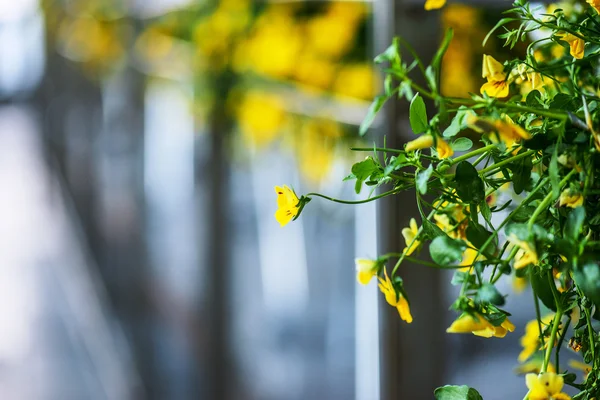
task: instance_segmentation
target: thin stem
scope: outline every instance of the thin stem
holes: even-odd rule
[[[391,195],[398,193],[405,188],[397,188],[367,199],[352,201],[333,198],[319,193],[309,193],[304,196],[308,197],[313,196],[320,197],[333,202],[344,204],[361,204],[370,202]]]
[[[528,226],[529,230],[531,230],[536,220],[542,212],[546,210],[551,202],[553,201],[553,193],[551,190],[545,197],[535,210],[528,222]],[[566,184],[572,175],[577,171],[572,170],[560,181],[559,186],[561,188]]]
[[[529,156],[537,152],[534,150],[529,150],[527,151],[519,154],[506,159],[497,163],[493,164],[488,167],[484,168],[478,172],[481,176],[482,175],[488,174],[487,173],[510,163]]]
[[[557,333],[563,313],[562,309],[557,303],[557,311],[554,317],[550,336],[543,363],[541,373],[546,373],[549,361],[554,345],[556,338]]]

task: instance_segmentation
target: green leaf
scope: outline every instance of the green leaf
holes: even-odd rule
[[[469,221],[469,224],[466,230],[466,235],[467,239],[475,248],[480,249],[483,245],[489,238],[493,234],[488,231],[480,224],[474,223],[473,221]]]
[[[434,224],[428,220],[425,216],[421,216],[423,217],[423,224],[422,226],[424,235],[428,238],[433,239],[439,236],[448,236],[435,224]]]
[[[374,59],[375,64],[379,64],[387,61],[390,62],[391,66],[394,67],[398,66],[400,62],[400,54],[399,47],[398,38],[394,38],[392,43],[385,51],[378,55]]]
[[[360,193],[362,187],[362,183],[367,179],[374,173],[379,171],[379,165],[371,157],[367,157],[365,160],[354,164],[351,169],[352,173],[356,178],[355,190],[357,194]]]
[[[512,180],[513,178],[513,187],[516,194],[522,193],[528,186],[531,180],[532,162],[532,157],[526,157],[511,164],[511,169],[513,173]]]
[[[462,137],[455,140],[455,141],[451,143],[451,146],[454,151],[465,151],[469,150],[473,146],[473,142],[469,139],[465,137]]]
[[[388,99],[388,97],[384,95],[379,95],[374,99],[367,112],[367,114],[363,120],[360,126],[359,131],[360,136],[364,136],[369,128],[373,122],[377,114],[382,107]]]
[[[490,30],[484,39],[483,42],[482,46],[486,46],[485,45],[487,41],[493,33],[495,31],[500,27],[507,23],[517,20],[519,20],[515,18],[503,18]]]
[[[427,185],[428,181],[430,178],[433,171],[433,166],[431,163],[428,168],[426,170],[418,172],[416,179],[416,186],[420,193],[424,195],[427,193]]]
[[[592,258],[590,260],[583,262],[582,265],[575,268],[573,276],[576,284],[593,303],[598,307],[600,306],[600,267]]]
[[[556,311],[557,309],[553,294],[550,285],[548,277],[548,271],[542,271],[542,275],[537,271],[533,272],[533,268],[530,271],[530,281],[533,291],[546,307],[552,311]]]
[[[568,215],[564,230],[564,237],[576,241],[579,237],[582,232],[582,230],[585,218],[585,207],[576,207]]]
[[[466,244],[461,240],[455,240],[445,235],[436,237],[430,244],[429,249],[432,260],[439,265],[448,265],[462,261],[463,253],[466,248]]]
[[[384,169],[384,176],[388,176],[393,172],[407,165],[410,165],[410,163],[407,163],[407,159],[405,154],[401,153],[396,156],[392,156]]]
[[[503,305],[505,302],[504,298],[492,283],[484,283],[479,289],[477,295],[477,301],[484,303],[490,303],[499,306]]]
[[[487,199],[485,199],[479,203],[479,207],[482,215],[487,222],[491,224],[491,219],[492,215],[491,210],[487,201]]]
[[[428,128],[428,121],[425,103],[417,92],[411,101],[409,111],[409,121],[412,129],[415,134],[420,134],[426,132]]]
[[[465,385],[461,386],[449,385],[437,388],[434,392],[435,400],[483,400],[482,396],[480,395],[478,391]]]
[[[548,171],[552,188],[552,193],[553,199],[559,198],[560,192],[560,180],[558,168],[558,146],[555,146],[549,165]]]
[[[449,126],[444,130],[443,135],[445,137],[453,137],[461,131],[467,128],[467,124],[466,121],[468,116],[474,114],[473,110],[469,110],[466,106],[460,106],[456,114],[452,120]]]
[[[484,184],[477,171],[474,166],[467,161],[463,161],[458,164],[455,177],[456,183],[456,190],[459,197],[465,202],[475,204],[479,203],[485,199],[485,195]]]

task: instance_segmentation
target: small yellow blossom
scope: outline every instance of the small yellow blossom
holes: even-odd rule
[[[299,210],[299,200],[295,192],[286,185],[282,186],[284,187],[275,186],[275,191],[277,194],[277,201],[278,209],[275,214],[275,217],[282,227],[286,225],[298,214]]]
[[[559,200],[559,206],[566,206],[571,208],[575,208],[583,205],[584,198],[582,194],[573,191],[569,189],[565,189],[560,195]]]
[[[515,326],[506,317],[505,321],[499,326],[495,326],[485,319],[482,314],[476,313],[473,314],[465,313],[454,321],[449,328],[447,328],[446,332],[451,333],[471,333],[477,336],[489,338],[492,337],[504,337],[509,332],[514,332]]]
[[[540,335],[539,325],[537,319],[535,319],[528,322],[525,327],[525,334],[521,337],[520,342],[523,349],[518,357],[519,362],[523,362],[530,358],[540,347],[540,343],[539,339]],[[550,324],[554,317],[553,313],[545,316],[541,318],[542,331],[544,328],[544,326]]]
[[[452,156],[454,153],[453,149],[449,146],[447,142],[440,138],[437,138],[436,150],[440,159],[444,159]]]
[[[418,247],[421,241],[415,240],[419,230],[415,219],[412,217],[409,223],[409,227],[403,228],[401,232],[404,238],[406,245],[404,251],[407,256],[410,256]]]
[[[413,151],[415,150],[428,148],[433,146],[434,142],[432,136],[427,134],[428,135],[423,135],[418,137],[418,138],[408,142],[405,147],[405,151]]]
[[[441,8],[446,4],[446,0],[426,0],[425,4],[424,6],[425,10],[432,10]]]
[[[560,38],[568,43],[570,47],[570,53],[574,58],[579,59],[583,58],[584,54],[585,42],[584,40],[570,33],[556,35],[560,37]]]
[[[508,239],[519,248],[515,256],[514,268],[519,269],[523,268],[531,264],[537,264],[539,260],[537,253],[534,247],[533,248],[529,242],[523,241],[519,239],[513,234],[511,234]]]
[[[481,94],[486,94],[491,97],[502,98],[508,96],[510,83],[507,79],[507,74],[503,71],[504,67],[501,63],[496,60],[491,56],[484,54],[483,58],[482,77],[487,79],[486,83],[482,85],[480,90]]]
[[[600,12],[600,0],[586,0],[588,4],[590,4],[599,14]]]
[[[523,375],[525,374],[532,373],[539,374],[541,371],[543,363],[543,358],[537,358],[532,360],[518,366],[513,370],[517,374]],[[549,362],[547,366],[547,372],[557,372],[553,364],[554,363]]]
[[[546,372],[539,375],[533,374],[526,374],[526,384],[529,390],[527,395],[529,400],[569,400],[572,398],[561,391],[564,385],[563,377],[553,372]]]
[[[463,254],[463,258],[460,264],[459,265],[465,267],[460,269],[461,271],[465,271],[469,270],[474,263],[477,257],[478,253],[478,251],[470,247],[467,247]]]
[[[396,307],[402,320],[406,321],[407,323],[411,323],[413,319],[410,310],[408,302],[402,294],[397,292],[387,274],[386,270],[384,269],[385,280],[379,276],[379,288],[385,296],[386,300],[391,307]]]
[[[468,117],[466,121],[468,126],[475,131],[482,133],[496,133],[498,138],[509,148],[519,144],[523,140],[527,140],[531,139],[531,135],[523,128],[514,122],[508,115],[504,114],[501,119],[495,120],[488,118],[472,115]],[[497,141],[495,135],[491,135],[492,141]]]
[[[588,374],[591,370],[592,366],[576,360],[569,360],[568,364],[571,368],[582,371],[584,375],[584,379]]]
[[[379,263],[374,260],[360,258],[356,258],[355,262],[357,274],[357,281],[362,284],[365,285],[369,283],[372,277],[376,275],[378,271],[379,267]]]

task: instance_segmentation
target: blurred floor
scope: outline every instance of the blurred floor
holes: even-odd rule
[[[69,202],[65,200],[59,183],[44,165],[36,114],[24,107],[4,106],[0,108],[0,217],[0,340],[0,399],[128,399],[134,397],[138,380],[132,367],[128,349],[121,337],[113,320],[108,317],[103,288],[94,274],[78,226],[74,225]]]

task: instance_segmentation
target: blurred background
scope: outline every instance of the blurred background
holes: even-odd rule
[[[531,295],[510,296],[507,307],[518,330],[503,342],[464,336],[446,337],[444,330],[455,316],[447,311],[456,293],[448,285],[450,277],[406,264],[402,273],[413,305],[414,324],[402,324],[394,310],[383,303],[375,285],[357,287],[353,259],[403,247],[400,231],[416,213],[411,193],[374,205],[340,206],[315,199],[299,219],[282,230],[275,220],[275,185],[290,184],[299,193],[319,191],[338,198],[354,198],[353,185],[342,182],[353,162],[366,155],[349,151],[350,146],[368,146],[385,135],[389,145],[400,145],[410,137],[405,102],[388,106],[368,138],[358,138],[358,126],[382,84],[370,60],[389,45],[393,34],[403,34],[427,60],[435,50],[445,28],[454,27],[457,32],[444,61],[443,92],[454,97],[479,91],[481,40],[495,21],[498,10],[454,3],[439,12],[424,12],[422,2],[378,1],[128,0],[0,0],[0,399],[333,399],[429,399],[436,386],[451,383],[478,387],[486,399],[515,398],[524,393],[522,379],[512,375],[526,315]],[[498,51],[493,42],[486,51]]]

